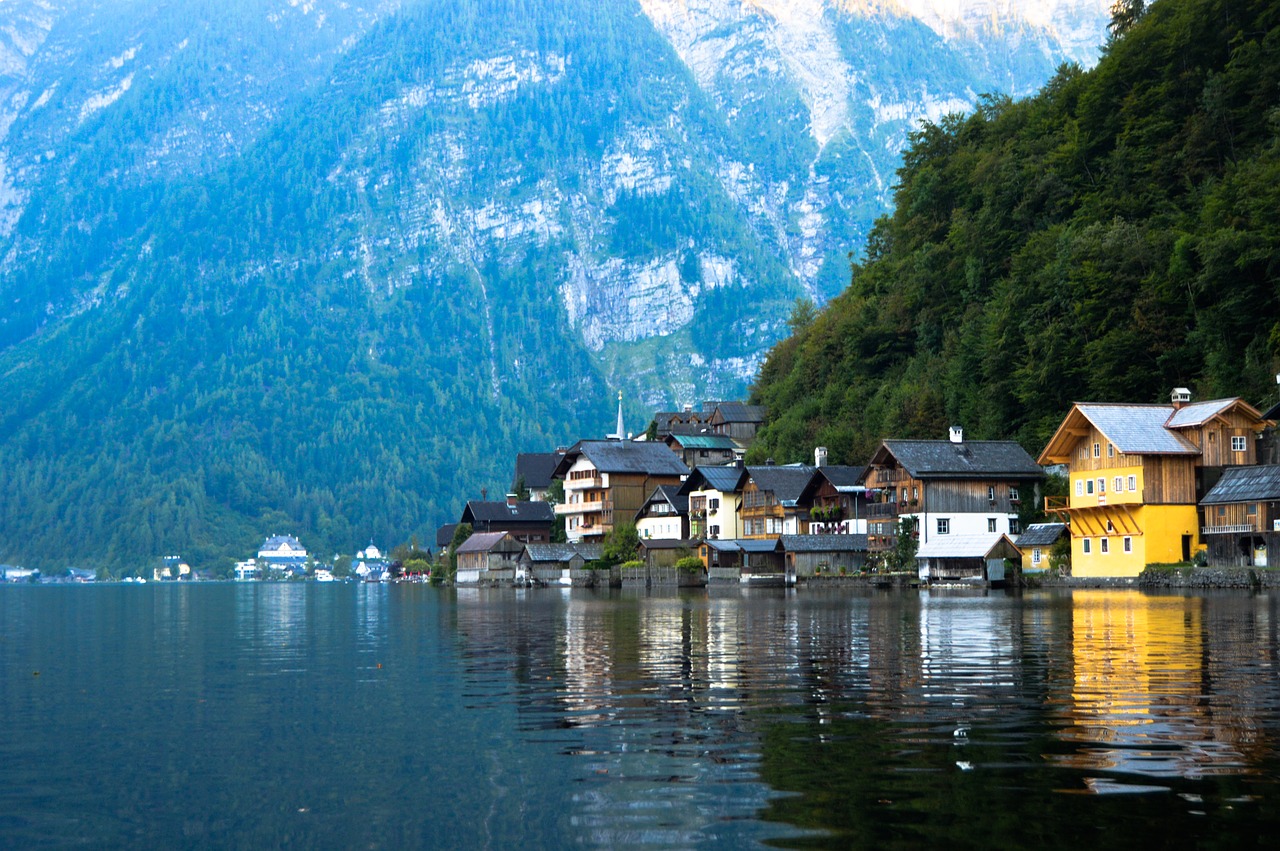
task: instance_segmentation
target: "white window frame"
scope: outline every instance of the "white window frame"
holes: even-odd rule
[[[1076,479],[1076,496],[1083,496],[1083,479]]]
[[[1115,454],[1114,449],[1114,445],[1110,441],[1107,445],[1107,455],[1109,458],[1113,458]]]
[[[950,534],[950,522],[949,518],[937,518],[937,524],[936,526],[937,534],[941,535]]]
[[[1236,452],[1245,452],[1247,449],[1246,437],[1241,435],[1235,435],[1231,437],[1231,451]]]
[[[1101,453],[1100,452],[1100,448],[1101,444],[1098,442],[1094,442],[1093,447],[1092,454],[1094,458],[1099,458]]]
[[[1037,547],[1033,548],[1031,561],[1033,565],[1038,565],[1042,558],[1042,552],[1041,548]]]
[[[1109,538],[1103,536],[1100,540],[1100,554],[1109,554]]]
[[[1132,492],[1137,490],[1137,479],[1136,474],[1130,474],[1128,477],[1128,490]]]
[[[988,529],[988,533],[995,533],[997,530],[997,519],[993,517],[989,517],[987,520]]]
[[[1118,493],[1124,492],[1124,481],[1122,476],[1115,476],[1113,482],[1113,492]]]
[[[1091,478],[1085,480],[1085,489],[1087,495],[1094,495],[1095,492],[1094,487],[1094,480]]]
[[[1082,541],[1082,552],[1085,556],[1091,554],[1091,540],[1088,538],[1084,538]]]
[[[1106,477],[1099,477],[1097,480],[1097,492],[1101,495],[1105,495],[1106,491]]]
[[[1128,536],[1123,538],[1123,549],[1124,553],[1132,553],[1132,538]]]

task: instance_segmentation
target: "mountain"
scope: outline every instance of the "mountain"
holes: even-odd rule
[[[118,570],[170,551],[223,568],[269,532],[294,532],[319,553],[425,535],[480,487],[505,488],[514,452],[542,450],[609,429],[615,392],[624,390],[636,432],[656,407],[741,394],[801,296],[820,303],[841,290],[872,221],[887,210],[900,151],[916,121],[970,108],[984,91],[1030,92],[1067,57],[1090,61],[1087,31],[1100,43],[1106,18],[1099,0],[1053,4],[1034,21],[1010,4],[911,3],[519,0],[272,0],[61,0],[12,0],[0,8],[0,443],[0,558],[45,567],[80,559]]]
[[[753,392],[774,414],[752,451],[782,459],[805,459],[814,444],[826,444],[834,460],[861,464],[884,437],[940,437],[952,423],[978,438],[1015,437],[1032,453],[1040,451],[1073,401],[1160,402],[1177,386],[1189,386],[1200,399],[1239,395],[1266,408],[1273,404],[1280,351],[1280,234],[1274,213],[1280,200],[1280,8],[1262,0],[1161,0],[1122,32],[1092,71],[1065,67],[1033,99],[988,99],[969,117],[952,117],[920,129],[906,153],[893,213],[877,225],[850,285],[808,326],[773,348]]]

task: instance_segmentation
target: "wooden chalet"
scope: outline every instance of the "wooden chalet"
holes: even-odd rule
[[[808,510],[800,501],[815,473],[815,468],[807,465],[766,466],[747,466],[747,478],[742,489],[740,510],[742,525],[742,537],[746,539],[776,539],[784,534],[795,535],[807,530]]]
[[[885,440],[872,457],[863,480],[866,485],[869,546],[872,553],[884,553],[894,548],[902,518],[914,518],[918,539],[922,544],[937,537],[1012,534],[1020,533],[1018,514],[1023,499],[1037,499],[1044,472],[1024,449],[1014,441],[966,441],[960,428],[952,428],[949,440]]]
[[[1280,561],[1280,464],[1245,467],[1236,467],[1225,470],[1221,477],[1200,502],[1203,518],[1201,532],[1210,563],[1217,565],[1267,567],[1272,560]],[[1268,559],[1268,553],[1278,553],[1277,558]]]
[[[1192,404],[1186,388],[1177,388],[1169,405],[1076,403],[1068,413],[1039,458],[1042,464],[1066,464],[1070,481],[1068,497],[1046,501],[1046,510],[1058,513],[1069,526],[1072,538],[1072,573],[1078,576],[1136,576],[1149,564],[1189,561],[1200,546],[1199,497],[1230,467],[1256,464],[1256,435],[1267,425],[1258,411],[1239,397]]]
[[[467,501],[458,524],[469,524],[475,532],[509,532],[516,540],[526,543],[550,542],[552,528],[555,521],[555,512],[551,504],[543,501],[517,501],[515,493],[507,494],[507,501]]]
[[[680,486],[690,470],[664,445],[656,442],[616,440],[584,440],[569,448],[558,465],[554,476],[564,481],[565,501],[555,507],[555,513],[564,520],[568,541],[600,540],[618,523],[631,521],[658,485]]]

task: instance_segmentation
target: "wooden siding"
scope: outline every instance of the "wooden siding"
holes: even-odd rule
[[[1006,480],[994,481],[953,481],[941,480],[928,483],[922,495],[919,507],[911,510],[922,512],[955,514],[959,513],[976,514],[1016,514],[1020,506],[1010,498],[1010,487],[1017,488],[1019,501],[1032,495],[1022,493],[1028,485],[1011,483]],[[990,497],[994,490],[994,500]]]
[[[1069,466],[1072,473],[1138,466],[1142,456],[1128,456],[1118,450],[1110,442],[1097,428],[1091,426],[1087,435],[1081,438],[1072,453]],[[1099,455],[1094,458],[1093,447],[1098,444]]]
[[[1278,516],[1276,502],[1247,502],[1204,506],[1202,527],[1205,534],[1213,534],[1215,529],[1229,528],[1236,531],[1243,531],[1243,527],[1248,527],[1250,531],[1263,532],[1273,532],[1273,525]],[[1248,513],[1252,507],[1254,514]]]
[[[1196,504],[1195,469],[1197,460],[1191,456],[1144,456],[1143,461],[1143,485],[1142,502],[1147,505],[1168,504]]]

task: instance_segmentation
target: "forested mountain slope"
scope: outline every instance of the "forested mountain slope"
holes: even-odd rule
[[[906,152],[893,212],[874,227],[865,261],[854,268],[851,285],[807,327],[773,348],[753,392],[773,414],[754,455],[803,459],[815,444],[826,444],[836,460],[862,464],[883,437],[943,437],[949,424],[962,424],[973,438],[1017,437],[1032,453],[1039,451],[1073,400],[1161,402],[1175,385],[1191,386],[1198,399],[1238,394],[1260,405],[1274,401],[1280,345],[1280,5],[1264,0],[1161,0],[1111,42],[1095,70],[1064,69],[1035,97],[1021,101],[991,98],[969,117],[952,117],[921,129]]]
[[[619,388],[636,432],[657,407],[740,395],[799,295],[821,302],[845,285],[846,258],[885,206],[902,143],[918,118],[969,107],[983,90],[1030,91],[1065,57],[1083,54],[1103,0],[1062,0],[1038,23],[1012,12],[966,17],[953,2],[654,0],[8,0],[0,12],[0,561],[53,569],[71,563],[129,571],[173,552],[200,566],[228,566],[271,533],[293,533],[320,555],[427,536],[482,488],[505,489],[516,451],[542,451],[609,430]]]

